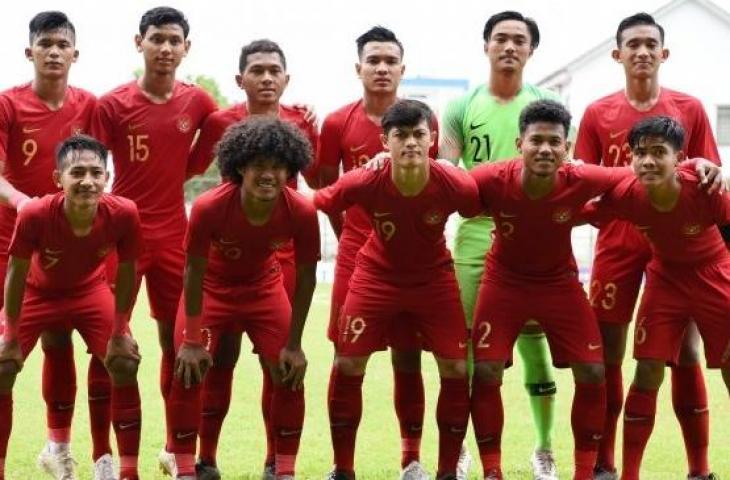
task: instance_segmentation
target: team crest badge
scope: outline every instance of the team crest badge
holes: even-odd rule
[[[437,225],[443,222],[445,217],[441,211],[436,210],[425,213],[423,218],[426,224],[431,225]]]
[[[102,258],[106,257],[109,253],[111,249],[109,245],[106,245],[102,247],[97,251],[97,258]]]
[[[192,120],[189,115],[184,115],[180,116],[177,121],[177,127],[180,132],[183,133],[189,132],[192,126]]]
[[[701,231],[701,225],[697,224],[685,224],[683,227],[683,231],[684,235],[689,236],[693,236],[698,235]]]
[[[572,211],[568,208],[560,208],[553,213],[553,219],[556,223],[560,223],[560,224],[568,222],[572,217]]]
[[[70,130],[72,135],[77,135],[83,133],[83,129],[81,125],[77,124],[73,124],[72,126],[71,124]]]
[[[288,240],[284,239],[273,239],[270,243],[270,248],[273,250],[279,250],[283,249],[286,245]]]

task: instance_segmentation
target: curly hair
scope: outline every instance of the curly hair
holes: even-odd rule
[[[216,148],[216,154],[219,168],[222,176],[238,184],[242,184],[242,176],[238,171],[255,161],[263,158],[272,159],[285,166],[288,172],[289,178],[293,178],[310,164],[313,155],[311,144],[295,125],[272,117],[252,117],[228,127]]]

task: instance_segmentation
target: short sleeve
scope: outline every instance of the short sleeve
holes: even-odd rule
[[[41,221],[41,200],[34,199],[25,206],[18,215],[15,226],[14,232],[8,250],[9,254],[19,258],[30,259],[34,251],[38,249],[40,221]]]
[[[90,134],[95,138],[108,147],[110,147],[113,139],[115,111],[110,97],[102,97],[97,103],[91,121]]]
[[[297,221],[297,227],[293,238],[296,264],[310,264],[317,263],[320,259],[320,242],[319,227],[317,213],[313,206],[302,198],[296,215]]]
[[[714,194],[709,197],[710,207],[714,222],[718,225],[726,225],[730,224],[730,194],[726,191],[720,192]]]
[[[354,196],[358,182],[362,181],[363,171],[360,169],[356,169],[345,174],[337,180],[334,184],[315,192],[314,197],[314,203],[315,207],[329,215],[341,212],[352,206],[355,202]]]
[[[188,178],[204,173],[213,161],[215,147],[222,137],[226,127],[225,125],[217,115],[212,114],[205,119],[202,125],[198,139],[190,155],[186,174]]]
[[[700,157],[711,161],[718,165],[722,164],[716,142],[707,114],[699,101],[696,101],[694,115],[694,124],[688,140],[687,153],[687,158]]]
[[[5,95],[0,95],[0,161],[7,161],[7,153],[10,130],[13,122],[14,110],[9,98]]]
[[[336,116],[333,114],[326,117],[323,123],[320,135],[319,135],[316,153],[317,158],[316,163],[318,167],[322,166],[339,167],[342,158],[342,154],[340,146],[341,130]]]
[[[466,217],[472,217],[478,215],[484,211],[475,179],[467,172],[461,169],[454,167],[444,167],[452,177],[454,187],[452,193],[454,206],[461,216]]]
[[[497,190],[499,186],[498,172],[505,164],[499,163],[488,164],[480,165],[469,171],[469,174],[473,179],[477,188],[479,202],[482,209],[486,211],[490,210],[495,200]]]
[[[212,240],[212,224],[214,220],[212,213],[208,207],[207,197],[203,196],[194,202],[192,207],[184,244],[186,253],[191,256],[195,256],[207,258]]]
[[[593,110],[589,107],[585,112],[581,121],[579,127],[575,144],[574,153],[573,157],[588,163],[598,165],[601,163],[602,151],[600,140],[595,127],[595,122],[593,114]]]
[[[447,105],[441,123],[442,129],[440,143],[446,147],[444,150],[461,152],[463,149],[464,136],[463,127],[463,122],[467,100],[466,95],[452,100]],[[451,158],[448,160],[456,160]]]

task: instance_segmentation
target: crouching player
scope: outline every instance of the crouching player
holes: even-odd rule
[[[128,320],[135,294],[135,262],[141,250],[141,226],[136,206],[128,199],[103,193],[109,175],[106,169],[107,151],[99,142],[89,136],[75,135],[63,142],[59,148],[54,180],[64,191],[28,203],[19,215],[9,250],[10,257],[5,286],[5,305],[0,317],[2,336],[0,347],[0,479],[4,479],[3,468],[12,421],[12,388],[17,374],[41,334],[49,330],[78,330],[93,355],[104,360],[112,381],[112,421],[116,434],[121,467],[121,480],[138,480],[137,465],[141,423],[140,400],[136,376],[140,356],[128,328]],[[105,257],[115,249],[119,258],[115,294],[111,292],[104,274]]]
[[[273,379],[272,422],[275,435],[275,466],[277,479],[294,479],[295,463],[304,417],[303,382],[307,363],[301,347],[302,333],[316,283],[316,266],[320,253],[319,230],[316,211],[308,200],[285,185],[307,166],[312,157],[311,146],[294,125],[274,118],[261,117],[250,119],[229,128],[219,142],[217,155],[221,173],[228,181],[200,196],[194,203],[185,242],[187,257],[184,278],[184,293],[177,316],[175,337],[177,346],[176,375],[168,404],[172,427],[168,441],[175,453],[177,478],[221,478],[216,466],[201,463],[195,468],[194,458],[200,413],[200,383],[218,347],[226,336],[240,337],[243,331],[248,333],[256,352],[260,354]],[[276,256],[277,250],[284,248],[293,240],[297,271],[293,303],[289,302]]]
[[[683,156],[684,130],[676,120],[668,117],[650,117],[634,125],[627,139],[632,151],[634,176],[626,179],[599,201],[587,206],[584,216],[591,221],[618,218],[629,221],[650,240],[653,256],[647,268],[645,285],[634,334],[634,356],[638,362],[625,405],[622,480],[634,480],[639,478],[641,460],[655,421],[657,393],[664,377],[665,365],[677,362],[684,333],[693,319],[703,340],[708,368],[720,368],[726,385],[730,389],[730,256],[716,225],[730,224],[730,197],[727,193],[708,195],[697,190],[698,176],[692,172],[675,168]],[[706,467],[700,471],[690,471],[687,479],[704,480],[714,477]],[[687,400],[696,401],[695,410],[706,409],[700,398]]]
[[[330,216],[355,205],[363,207],[373,225],[373,232],[359,253],[347,296],[341,311],[335,368],[330,381],[329,409],[335,468],[328,478],[342,480],[355,478],[354,463],[355,439],[362,411],[362,384],[369,356],[375,351],[385,349],[395,323],[407,317],[433,352],[439,368],[441,387],[436,414],[439,431],[438,479],[455,478],[456,468],[469,416],[469,390],[466,372],[466,329],[451,257],[446,247],[443,233],[447,217],[456,210],[469,217],[479,213],[476,186],[466,173],[453,167],[439,165],[427,156],[436,136],[431,129],[432,112],[423,102],[402,99],[388,109],[382,119],[383,134],[380,138],[393,159],[384,168],[375,171],[359,169],[347,173],[331,186],[315,193],[315,205]]]

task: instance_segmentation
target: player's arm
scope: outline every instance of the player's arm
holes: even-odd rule
[[[317,177],[317,188],[324,188],[335,183],[339,177],[340,171],[340,166],[343,154],[340,145],[340,140],[342,133],[337,121],[331,116],[328,116],[323,123],[318,142],[315,170]],[[344,214],[341,212],[336,212],[331,214],[327,213],[332,228],[339,240],[344,224]]]
[[[185,388],[201,383],[206,371],[212,364],[212,358],[202,343],[201,321],[202,315],[203,287],[203,280],[207,264],[207,258],[188,254],[184,274],[184,290],[185,327],[183,342],[178,351],[175,368],[176,376],[183,381]]]
[[[307,365],[307,361],[301,345],[303,331],[316,284],[316,263],[296,264],[296,286],[293,300],[289,336],[286,347],[280,353],[279,362],[282,373],[282,381],[289,384],[293,390],[302,389]]]
[[[209,115],[203,123],[197,140],[191,152],[187,163],[186,176],[186,181],[194,176],[203,174],[211,164],[215,157],[214,152],[215,146],[222,136],[225,129],[216,118],[216,115]]]
[[[9,259],[5,281],[5,290],[4,297],[5,305],[2,313],[4,325],[3,336],[0,345],[0,362],[11,361],[15,363],[19,372],[23,365],[23,356],[17,340],[18,325],[28,272],[30,267],[30,258],[23,258],[11,255]]]
[[[138,363],[141,359],[136,341],[132,338],[129,328],[129,321],[135,295],[136,277],[136,268],[135,261],[125,261],[118,264],[115,282],[115,312],[112,327],[112,334],[107,345],[107,351],[104,363],[108,367],[115,357],[120,357],[132,360]]]
[[[598,165],[601,163],[602,153],[602,147],[600,139],[595,126],[595,120],[593,114],[593,110],[589,107],[584,113],[580,123],[573,151],[573,157],[581,160],[587,163]]]
[[[306,136],[310,143],[313,154],[312,161],[301,173],[308,186],[313,189],[319,188],[320,181],[319,178],[319,174],[317,168],[318,163],[316,159],[319,149],[319,133],[316,124],[307,123],[305,128]]]
[[[28,199],[28,196],[14,188],[3,175],[7,158],[8,139],[13,117],[12,108],[7,97],[1,95],[0,100],[0,202],[8,205],[19,210]]]
[[[466,99],[464,98],[459,98],[452,101],[448,104],[441,122],[443,131],[439,141],[438,158],[445,159],[457,166],[463,152],[464,141],[463,124],[462,126]]]

